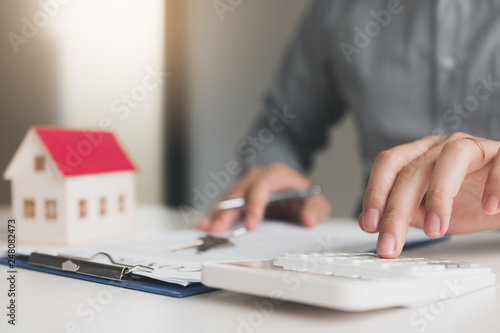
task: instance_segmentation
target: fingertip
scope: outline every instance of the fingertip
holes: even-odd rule
[[[387,233],[383,233],[385,234],[379,235],[379,236],[376,248],[377,250],[377,254],[381,257],[391,259],[396,258],[399,256],[400,252],[397,247],[397,244],[396,239],[393,234]]]
[[[381,218],[381,215],[379,211],[375,209],[368,209],[362,213],[360,218],[359,220],[361,228],[366,232],[370,233],[374,233],[378,232]]]
[[[443,233],[442,228],[443,227],[442,222],[440,218],[437,214],[433,213],[430,213],[426,215],[424,223],[424,231],[426,235],[432,238],[436,238],[442,236]]]
[[[317,226],[319,222],[319,220],[315,215],[308,212],[302,212],[301,215],[301,221],[303,226],[310,228]]]
[[[233,223],[238,217],[240,213],[237,211],[233,210],[229,210],[222,213],[215,219],[211,225],[211,230],[209,231],[216,232],[223,232],[229,230]]]
[[[252,221],[246,220],[245,219],[244,226],[249,230],[254,230],[258,225],[259,224]]]
[[[488,195],[484,201],[482,205],[483,210],[486,214],[490,215],[494,215],[498,213],[500,209],[500,200],[494,196],[492,195]]]
[[[251,205],[249,205],[248,209],[245,214],[244,224],[247,228],[251,230],[256,228],[264,218],[265,210],[267,202],[267,200],[263,202],[255,202]]]
[[[309,198],[306,202],[301,212],[300,217],[302,224],[306,227],[313,227],[317,226],[320,222],[329,216],[331,212],[331,208],[329,204],[327,199],[322,195],[317,195]]]
[[[395,253],[391,254],[382,254],[377,251],[377,255],[381,258],[386,259],[394,259],[398,258],[399,254]]]
[[[244,221],[244,225],[247,229],[252,230],[256,228],[260,221],[260,219],[254,214],[247,214],[245,217]]]

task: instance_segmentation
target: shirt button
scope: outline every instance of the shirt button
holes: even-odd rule
[[[441,62],[441,66],[446,70],[452,70],[456,67],[456,63],[455,59],[449,56],[445,57],[444,57]]]

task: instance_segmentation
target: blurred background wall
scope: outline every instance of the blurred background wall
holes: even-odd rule
[[[33,124],[50,124],[57,121],[57,69],[56,46],[51,40],[40,38],[33,39],[29,44],[29,51],[15,53],[6,34],[11,31],[18,31],[23,23],[19,20],[27,12],[35,11],[37,7],[36,1],[4,1],[0,2],[0,98],[0,171],[3,172],[28,128]],[[10,195],[9,182],[0,181],[0,203],[8,202]]]
[[[146,1],[128,0],[38,0],[3,0],[0,4],[0,68],[3,74],[0,84],[0,167],[3,171],[26,131],[32,124],[50,124],[77,127],[96,127],[104,123],[113,126],[139,166],[138,197],[140,202],[193,205],[193,191],[212,181],[209,173],[224,170],[228,161],[236,158],[235,148],[248,130],[261,108],[262,95],[271,85],[283,55],[310,0],[150,0]],[[348,116],[333,132],[333,145],[318,156],[313,179],[323,186],[332,203],[334,216],[352,216],[362,187],[357,138],[352,117]],[[59,9],[28,43],[19,45],[19,52],[15,53],[7,36],[9,32],[22,33],[23,16],[31,20],[45,2],[59,4]],[[142,89],[144,77],[157,72],[158,85],[152,89]],[[2,182],[0,189],[0,202],[8,202],[8,183]]]
[[[158,72],[164,66],[164,0],[149,0],[145,2],[133,0],[22,0],[1,0],[0,5],[0,67],[2,71],[0,97],[0,138],[1,142],[0,169],[3,173],[9,161],[29,127],[35,125],[58,125],[62,126],[102,128],[103,123],[117,132],[119,137],[139,167],[137,184],[139,199],[144,202],[162,203],[163,196],[162,180],[165,168],[163,164],[163,102],[164,82],[159,82],[154,89],[144,89],[143,80],[151,71]],[[1,181],[0,199],[3,203],[9,200],[9,183]]]

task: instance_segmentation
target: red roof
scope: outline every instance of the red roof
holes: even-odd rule
[[[112,132],[96,130],[79,130],[55,128],[34,127],[36,132],[52,157],[56,165],[64,176],[73,176],[94,174],[121,171],[135,171],[136,169],[124,150],[121,146]]]

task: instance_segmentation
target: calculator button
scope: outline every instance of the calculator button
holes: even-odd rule
[[[314,252],[312,253],[289,253],[282,256],[277,256],[273,262],[275,266],[288,270],[300,272],[308,272],[331,276],[338,276],[356,278],[362,276],[369,279],[389,278],[408,274],[412,275],[416,274],[421,275],[438,274],[446,270],[450,270],[456,272],[479,268],[479,264],[475,263],[419,258],[406,258],[402,257],[395,259],[389,259],[379,258],[376,254],[368,253],[322,253]]]

